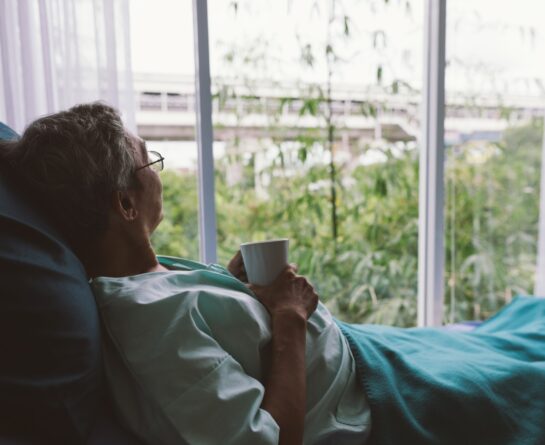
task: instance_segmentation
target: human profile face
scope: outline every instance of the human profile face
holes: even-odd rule
[[[146,165],[150,162],[145,141],[129,133],[129,138],[132,144],[137,168],[134,174],[138,185],[136,206],[148,233],[151,234],[156,228],[163,218],[162,201],[162,184],[158,173],[150,166],[138,169],[138,167]]]

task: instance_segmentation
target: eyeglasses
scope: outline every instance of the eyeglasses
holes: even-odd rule
[[[155,151],[150,151],[150,150],[146,153],[148,153],[148,158],[150,162],[142,166],[135,169],[135,172],[142,169],[147,167],[151,167],[154,171],[159,172],[163,170],[164,166],[164,157],[159,153]]]

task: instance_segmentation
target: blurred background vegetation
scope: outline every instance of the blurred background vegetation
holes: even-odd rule
[[[216,143],[223,144],[223,153],[216,160],[216,200],[219,262],[225,266],[242,242],[286,237],[290,239],[290,259],[313,282],[323,301],[339,319],[351,322],[412,326],[416,324],[418,249],[419,134],[422,81],[423,0],[310,0],[273,4],[265,0],[211,1],[210,20],[214,122]],[[447,64],[445,152],[445,269],[445,323],[487,318],[517,294],[531,294],[535,280],[540,171],[543,130],[542,110],[534,105],[545,90],[539,77],[535,79],[530,56],[539,36],[529,19],[512,18],[509,9],[482,0],[450,2],[447,17]],[[198,259],[197,183],[194,169],[163,172],[165,219],[152,239],[159,253]],[[509,70],[516,55],[521,55],[515,75]]]
[[[290,237],[290,261],[297,263],[301,274],[309,276],[325,303],[338,318],[352,322],[413,326],[416,319],[418,224],[418,150],[401,148],[397,145],[383,149],[384,160],[370,165],[340,166],[344,182],[339,184],[338,207],[339,231],[336,246],[331,238],[329,189],[320,185],[329,174],[327,165],[306,166],[298,157],[289,167],[284,156],[284,170],[274,164],[260,174],[275,174],[264,196],[256,195],[253,157],[245,159],[243,180],[235,187],[227,186],[226,177],[231,166],[227,157],[217,164],[216,187],[218,226],[219,262],[225,265],[241,243],[247,241],[250,233],[254,240],[282,237]],[[536,120],[527,126],[509,129],[501,142],[477,147],[473,143],[447,148],[446,177],[445,238],[455,237],[456,243],[446,243],[445,289],[446,301],[445,322],[486,318],[517,294],[531,293],[535,271],[541,149],[544,122]],[[152,239],[159,253],[198,258],[196,198],[196,180],[195,175],[166,170],[163,174],[165,219]]]

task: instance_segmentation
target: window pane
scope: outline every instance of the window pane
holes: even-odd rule
[[[445,185],[446,287],[446,303],[445,320],[449,322],[486,318],[518,294],[532,293],[535,279],[540,170],[543,133],[543,102],[545,39],[541,24],[545,11],[543,2],[536,0],[523,0],[517,3],[488,0],[458,0],[448,3],[447,20],[447,106],[445,127],[446,153]]]
[[[131,23],[133,67],[137,109],[136,118],[139,136],[146,140],[148,149],[157,151],[165,157],[165,169],[161,174],[163,190],[164,219],[152,237],[152,242],[158,254],[180,256],[195,259],[199,258],[198,208],[196,175],[197,157],[197,148],[195,140],[194,73],[192,8],[191,1],[165,0],[131,0]]]
[[[349,321],[412,325],[416,324],[418,181],[418,154],[415,141],[419,131],[419,110],[422,69],[422,26],[423,2],[419,0],[401,2],[338,0],[328,2],[247,0],[243,1],[209,0],[209,12],[214,134],[218,147],[216,169],[219,259],[226,263],[242,242],[280,237],[290,237],[290,261],[298,263],[300,272],[309,276],[325,302],[338,317]]]

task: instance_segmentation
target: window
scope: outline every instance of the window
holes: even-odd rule
[[[486,317],[519,292],[530,293],[534,285],[538,239],[545,243],[538,230],[541,147],[543,140],[543,40],[537,20],[543,7],[537,0],[524,0],[524,5],[498,4],[489,0],[449,2],[445,21],[446,0],[371,1],[285,2],[208,0],[208,14],[199,16],[205,39],[198,40],[199,61],[210,61],[215,170],[210,155],[199,167],[207,185],[215,184],[215,217],[202,222],[217,241],[218,261],[225,264],[241,242],[276,237],[291,238],[291,259],[309,276],[332,311],[344,320],[413,326],[417,323],[427,325]],[[141,98],[151,104],[140,109],[142,127],[157,141],[177,140],[192,147],[183,158],[193,163],[185,173],[194,185],[196,164],[195,134],[188,119],[194,119],[195,97],[191,72],[179,73],[157,91],[142,78]],[[179,232],[168,235],[196,253],[196,234],[185,233],[181,227],[196,227],[197,210],[193,205],[191,220],[178,220]],[[159,112],[171,125],[160,132],[151,131]],[[179,201],[185,200],[188,188],[168,188]],[[175,44],[193,42],[193,38],[180,36]],[[446,63],[446,89],[441,78]],[[177,246],[171,253],[185,254]]]
[[[225,264],[241,242],[279,237],[290,237],[290,260],[297,263],[301,272],[310,276],[322,298],[336,315],[346,320],[411,326],[416,324],[416,308],[418,249],[418,148],[420,93],[422,73],[422,27],[423,1],[400,2],[314,1],[286,2],[209,0],[209,17],[214,136],[222,154],[216,158],[216,190],[219,261]]]
[[[541,158],[543,138],[543,83],[545,79],[542,61],[545,54],[545,36],[540,32],[543,7],[541,1],[525,0],[517,3],[466,0],[449,2],[447,14],[447,65],[446,78],[447,110],[456,109],[456,114],[447,113],[445,124],[446,155],[445,160],[445,306],[444,320],[448,322],[487,318],[518,294],[532,294],[536,276]]]
[[[137,107],[136,118],[138,134],[146,140],[149,149],[159,151],[165,158],[165,169],[162,173],[164,218],[152,239],[155,248],[161,254],[195,258],[199,256],[197,181],[197,147],[195,135],[195,113],[194,100],[195,88],[193,54],[193,32],[191,3],[168,0],[156,0],[151,9],[146,0],[132,0],[131,5],[132,45],[134,80]],[[144,33],[133,31],[142,29],[149,30]]]

